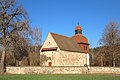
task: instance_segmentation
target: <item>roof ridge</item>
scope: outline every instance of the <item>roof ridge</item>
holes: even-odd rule
[[[69,37],[59,34],[51,32],[49,33],[57,35],[60,36],[62,36],[68,38],[72,39],[70,38],[72,37]]]

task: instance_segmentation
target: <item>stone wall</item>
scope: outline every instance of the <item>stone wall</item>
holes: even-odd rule
[[[87,64],[87,54],[84,53],[72,52],[60,50],[58,51],[49,51],[41,52],[41,55],[46,55],[46,56],[51,58],[52,66],[85,66],[83,65]],[[45,61],[47,62],[44,62],[43,66],[48,66],[48,62],[50,61]]]
[[[90,67],[89,73],[107,73],[120,74],[120,67]]]
[[[70,67],[66,66],[68,67],[63,66],[61,67],[7,67],[6,69],[7,73],[14,74],[85,74],[90,73],[88,74],[95,73],[107,73],[120,74],[120,67],[90,67],[89,71],[87,67],[73,66],[75,67],[68,66]]]
[[[87,72],[87,68],[85,67],[7,67],[6,69],[7,73],[16,74],[77,74],[86,73]]]

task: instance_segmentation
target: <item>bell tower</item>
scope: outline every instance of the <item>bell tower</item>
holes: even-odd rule
[[[76,39],[76,41],[80,47],[80,48],[82,51],[83,52],[88,53],[89,51],[89,46],[88,39],[84,36],[82,34],[82,28],[78,23],[78,27],[77,25],[75,29],[75,35],[72,37],[75,41]]]

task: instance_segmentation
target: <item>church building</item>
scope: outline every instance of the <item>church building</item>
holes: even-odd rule
[[[46,56],[47,58],[47,60],[43,62],[42,66],[82,66],[89,65],[89,46],[88,39],[84,36],[82,34],[82,28],[79,24],[75,29],[75,35],[73,37],[69,37],[54,33],[50,32],[47,37],[43,45],[40,50],[40,56]]]

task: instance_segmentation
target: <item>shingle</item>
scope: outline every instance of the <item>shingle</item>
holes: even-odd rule
[[[69,51],[76,52],[82,52],[82,51],[77,43],[74,39],[61,35],[53,33],[51,33],[52,36],[57,44],[61,50]]]

